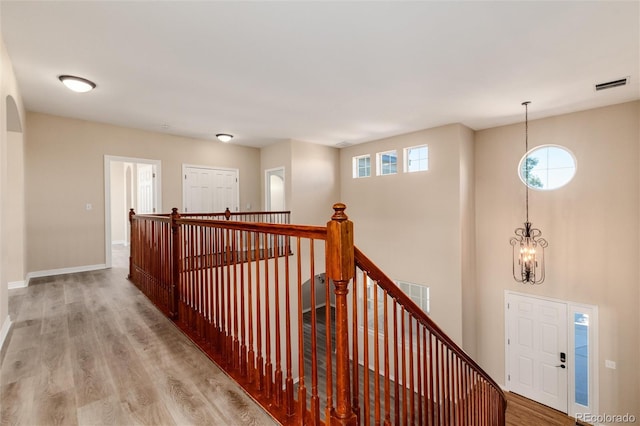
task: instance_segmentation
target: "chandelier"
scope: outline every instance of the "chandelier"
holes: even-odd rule
[[[512,246],[512,260],[513,278],[519,283],[536,285],[544,283],[545,277],[544,252],[549,243],[542,236],[542,232],[538,229],[533,227],[529,219],[529,176],[530,168],[525,157],[524,166],[526,193],[525,205],[526,209],[526,219],[524,226],[515,230],[515,237],[511,237],[510,242]],[[528,152],[528,105],[531,101],[527,101],[522,103],[525,107],[525,156]]]

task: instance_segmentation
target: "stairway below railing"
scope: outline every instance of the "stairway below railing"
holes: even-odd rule
[[[288,212],[248,214],[234,213],[180,215],[175,208],[171,215],[138,215],[130,212],[131,236],[130,279],[157,307],[174,321],[204,352],[233,378],[282,424],[344,424],[503,425],[506,406],[504,396],[498,385],[353,244],[353,225],[344,212],[346,206],[336,203],[333,216],[326,227],[290,225]],[[314,278],[326,273],[326,284]],[[302,310],[306,305],[313,307],[306,315]]]

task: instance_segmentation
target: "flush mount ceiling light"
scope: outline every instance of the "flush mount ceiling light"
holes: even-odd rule
[[[233,137],[233,135],[228,134],[224,134],[220,133],[222,134],[216,134],[217,139],[222,142],[225,143],[229,142]]]
[[[88,92],[92,90],[96,87],[96,84],[89,80],[80,77],[68,75],[62,75],[57,78],[66,86],[66,87],[75,92],[82,93]]]

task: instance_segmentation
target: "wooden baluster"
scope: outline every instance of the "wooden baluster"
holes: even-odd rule
[[[247,374],[249,383],[254,383],[255,373],[255,362],[253,317],[254,317],[253,291],[252,268],[251,262],[253,256],[249,255],[247,267],[247,272],[248,286],[247,290],[248,304],[248,335]],[[256,234],[251,232],[248,236],[248,245],[247,250],[249,254],[252,253],[251,244],[256,245]],[[255,254],[254,252],[253,260],[255,261]]]
[[[171,287],[170,318],[176,322],[179,318],[180,289],[181,259],[181,239],[180,226],[176,223],[180,216],[177,208],[173,208],[171,215],[171,234],[172,256],[172,270]]]
[[[406,368],[407,364],[406,360],[405,329],[405,320],[406,312],[403,306],[400,310],[401,316],[401,356],[402,366],[401,375],[402,381],[401,385],[402,393],[402,413],[403,425],[406,425],[408,420],[408,411],[406,390],[407,390]]]
[[[444,407],[447,424],[451,424],[451,414],[450,409],[449,398],[451,394],[450,385],[450,377],[449,354],[449,349],[443,346],[443,362],[444,366],[443,387],[443,397]]]
[[[384,422],[385,426],[390,426],[391,422],[390,390],[390,366],[389,343],[388,304],[388,294],[386,290],[384,292],[384,327],[383,331],[384,335],[384,387],[385,413]]]
[[[240,269],[240,349],[240,373],[242,377],[247,377],[247,366],[246,359],[247,355],[246,350],[246,325],[245,320],[246,316],[245,305],[245,263],[247,269],[250,269],[249,256],[250,252],[248,243],[249,233],[243,231],[240,241],[240,250],[243,255],[244,263]]]
[[[362,305],[363,311],[363,388],[363,395],[364,411],[362,420],[365,426],[370,425],[370,416],[371,412],[370,405],[369,380],[369,342],[368,299],[368,276],[365,271],[362,285],[363,293]]]
[[[296,238],[297,277],[298,313],[298,350],[299,357],[298,361],[299,369],[298,396],[298,417],[301,423],[305,425],[306,410],[306,392],[305,379],[304,356],[304,333],[302,308],[303,304],[302,299],[302,281],[301,246],[300,237]],[[312,293],[310,297],[314,297]]]
[[[222,268],[221,295],[221,324],[222,328],[221,335],[221,343],[223,359],[223,362],[228,365],[230,364],[230,358],[229,343],[230,333],[229,320],[231,316],[229,301],[230,294],[229,290],[231,271],[230,269],[231,265],[230,240],[229,242],[230,232],[229,228],[222,231],[223,246],[224,252],[224,263]]]
[[[352,323],[352,344],[353,360],[352,364],[353,368],[352,397],[352,407],[358,421],[359,425],[362,420],[362,413],[360,412],[359,395],[360,386],[359,381],[359,353],[358,349],[359,343],[358,338],[359,334],[358,327],[358,290],[357,276],[354,269],[354,290],[352,293],[352,310],[353,314]]]
[[[425,422],[420,424],[424,424],[428,425],[430,421],[429,412],[429,405],[430,401],[429,390],[428,391],[430,378],[428,371],[428,355],[429,351],[428,346],[428,332],[426,327],[422,327],[422,344],[423,348],[422,352],[423,358],[423,370],[424,374],[422,377],[424,378],[423,383],[424,397],[423,395],[424,403],[424,410]]]
[[[333,206],[334,214],[327,224],[326,258],[328,277],[334,284],[336,311],[335,327],[336,331],[336,406],[331,415],[331,424],[348,425],[356,425],[357,419],[352,409],[349,397],[350,386],[349,355],[349,331],[347,305],[348,286],[349,282],[353,277],[354,265],[353,224],[344,212],[346,208],[345,204],[338,203]]]
[[[326,329],[325,333],[326,343],[326,396],[325,419],[331,419],[331,411],[333,408],[333,381],[332,362],[333,364],[332,355],[332,337],[333,329],[331,315],[330,292],[330,283],[325,275],[325,315]],[[315,282],[315,275],[313,279]]]
[[[434,334],[429,333],[429,347],[430,360],[429,365],[430,387],[430,405],[429,405],[431,416],[431,425],[436,425],[439,419],[437,415],[438,405],[438,396],[439,394],[437,388],[438,381],[437,360],[437,341],[433,335]]]
[[[285,273],[285,308],[286,346],[285,350],[286,356],[285,402],[286,412],[288,416],[292,416],[295,412],[294,401],[294,386],[292,374],[292,358],[291,354],[292,350],[291,331],[291,317],[290,294],[290,277],[289,258],[288,254],[290,250],[289,243],[290,241],[287,237],[284,241],[285,245],[284,249]],[[300,312],[302,309],[301,305],[297,307]]]
[[[415,414],[414,379],[413,344],[413,317],[410,315],[408,315],[409,343],[408,347],[409,365],[408,373],[409,377],[409,403],[410,423],[415,425]],[[404,383],[404,387],[406,388],[406,383]]]
[[[393,328],[394,372],[394,424],[399,425],[400,423],[400,399],[399,376],[399,366],[398,343],[398,319],[397,302],[394,298],[393,305]]]
[[[203,303],[204,298],[203,297],[205,281],[205,243],[204,234],[205,228],[200,225],[198,235],[198,265],[199,271],[198,275],[197,298],[197,334],[200,339],[204,338]]]
[[[197,255],[197,244],[196,227],[192,225],[189,226],[190,232],[190,256],[192,263],[190,278],[189,295],[189,305],[190,309],[189,322],[189,328],[192,332],[196,330],[196,292],[198,268]]]
[[[311,424],[320,424],[320,415],[318,389],[318,376],[317,343],[317,332],[315,279],[314,246],[314,241],[310,238],[310,275],[311,315],[311,353],[312,357],[311,372],[312,380],[310,405],[311,415]]]
[[[135,282],[134,275],[134,257],[137,249],[138,243],[135,237],[136,231],[135,216],[135,212],[133,208],[129,212],[129,222],[130,226],[129,231],[130,246],[129,265],[129,272],[127,278]]]
[[[240,348],[238,332],[239,319],[238,314],[239,307],[238,292],[238,269],[239,265],[242,266],[240,263],[238,247],[238,232],[234,231],[232,233],[233,276],[233,295],[231,304],[233,311],[233,320],[232,324],[233,328],[232,353],[233,354],[232,363],[234,369],[239,369],[239,354]]]
[[[271,237],[265,233],[263,236],[263,240],[266,250],[264,257],[265,273],[265,282],[264,286],[265,300],[264,307],[265,305],[265,347],[266,357],[265,372],[266,396],[269,400],[273,395],[273,369],[271,357],[271,317],[270,288],[269,263]]]
[[[222,290],[221,289],[223,285],[224,255],[223,230],[219,228],[216,228],[215,236],[216,244],[216,257],[217,261],[215,279],[215,297],[216,301],[215,306],[215,342],[216,352],[223,354],[222,316],[223,314]]]
[[[417,399],[418,419],[417,423],[421,425],[423,424],[422,409],[422,401],[423,397],[422,388],[422,383],[423,377],[422,373],[423,369],[422,362],[422,355],[424,352],[424,348],[421,347],[421,342],[422,328],[420,323],[416,319],[416,358],[417,370],[416,374],[417,382]]]
[[[374,313],[373,311],[374,327],[373,339],[374,357],[374,399],[375,403],[374,410],[374,418],[376,426],[380,424],[380,392],[379,379],[380,375],[379,370],[379,344],[378,339],[379,331],[378,318],[379,320],[378,305],[378,293],[379,289],[377,283],[375,283],[373,288],[374,290],[373,301]]]
[[[274,282],[275,314],[275,338],[274,342],[275,346],[275,366],[274,383],[275,403],[277,407],[282,407],[282,382],[283,376],[281,366],[281,355],[280,314],[280,294],[279,290],[280,286],[279,273],[279,258],[280,253],[278,236],[274,240]]]
[[[262,250],[260,250],[255,263],[256,269],[255,273],[256,279],[256,319],[257,337],[256,341],[257,351],[257,361],[256,365],[257,373],[257,390],[264,390],[264,360],[262,354],[262,332],[261,332],[263,320],[261,313],[262,302],[261,301],[261,290],[260,262]],[[262,241],[261,234],[258,234],[256,249],[258,251]]]

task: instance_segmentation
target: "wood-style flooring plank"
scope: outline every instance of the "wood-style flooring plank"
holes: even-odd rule
[[[107,373],[104,368],[105,362],[104,358],[99,350],[99,343],[92,333],[86,333],[70,339],[72,365],[73,369],[74,387],[76,394],[76,400],[79,408],[89,403],[103,399],[114,394],[113,386]]]
[[[118,398],[112,397],[96,401],[79,408],[77,412],[78,423],[81,425],[104,426],[111,426],[128,425],[134,422],[123,408]]]
[[[33,425],[32,417],[34,402],[35,381],[38,380],[34,377],[28,377],[17,381],[0,386],[0,425]]]
[[[57,394],[49,395],[43,392],[36,392],[34,397],[37,402],[34,420],[34,425],[67,426],[78,425],[75,398],[73,390],[58,392]]]

